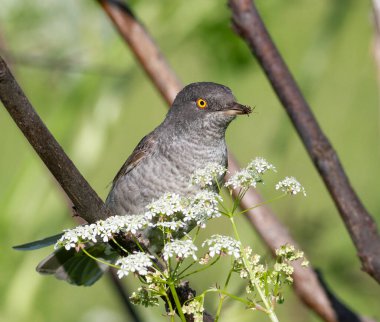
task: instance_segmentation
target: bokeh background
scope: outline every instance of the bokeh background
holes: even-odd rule
[[[0,46],[14,73],[39,114],[83,174],[104,199],[113,177],[139,140],[162,120],[166,112],[166,105],[147,78],[96,2],[71,0],[31,1],[2,0],[0,14]],[[279,103],[265,77],[244,43],[231,31],[229,11],[224,1],[129,1],[133,9],[151,33],[183,82],[212,81],[230,86],[240,102],[257,107],[251,117],[240,118],[229,128],[227,139],[230,148],[243,165],[256,156],[262,156],[273,162],[279,170],[279,176],[294,175],[305,185],[308,198],[293,198],[277,202],[271,206],[306,252],[312,264],[321,269],[329,285],[344,302],[361,314],[380,318],[378,285],[362,271],[352,243],[335,208],[282,107]],[[354,187],[370,212],[380,225],[379,88],[373,53],[373,25],[371,1],[339,0],[257,0],[257,5],[275,41],[313,109],[315,115],[337,151]],[[49,236],[74,225],[63,193],[4,109],[0,108],[0,320],[7,322],[71,321],[90,322],[104,321],[111,322],[128,321],[121,303],[105,277],[91,288],[75,287],[49,277],[40,276],[34,270],[36,265],[51,249],[29,252],[18,252],[10,249],[14,245]],[[285,303],[277,309],[281,321],[318,321],[289,290]],[[227,304],[222,321],[263,321],[267,318],[261,313],[247,311],[239,304]],[[206,273],[191,282],[193,287],[199,290],[218,281],[225,271],[222,263],[211,273]],[[268,251],[242,219],[240,223],[246,242],[252,244],[256,250],[268,255]],[[138,309],[150,321],[166,321],[159,310]],[[228,232],[227,224],[219,220],[207,232]],[[261,193],[268,198],[273,195],[273,178]],[[216,300],[211,298],[207,305],[210,311],[215,310]],[[231,287],[232,291],[242,288],[237,279]],[[133,289],[135,285],[131,277],[127,288]]]

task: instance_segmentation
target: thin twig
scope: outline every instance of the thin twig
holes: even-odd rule
[[[166,101],[171,104],[176,94],[183,87],[162,54],[159,49],[145,29],[138,21],[132,13],[130,9],[123,4],[113,1],[97,0],[114,23],[116,28],[129,45],[131,49],[136,55],[138,60]],[[294,278],[295,282],[294,287],[300,299],[326,321],[333,322],[337,321],[336,316],[323,289],[319,283],[316,275],[312,269],[295,266]],[[256,229],[272,251],[276,248],[285,243],[289,243],[297,245],[287,230],[268,207],[261,207],[247,213],[247,217],[252,225]],[[244,199],[242,205],[243,210],[244,209],[263,200],[257,192],[250,190]],[[231,172],[239,167],[233,156],[229,153],[229,165]],[[160,80],[160,73],[165,75],[165,79],[167,83],[163,87]],[[147,68],[147,66],[154,66],[157,64],[161,68]],[[161,70],[157,74],[156,70]],[[155,53],[152,57],[151,53]]]
[[[278,97],[285,108],[304,144],[306,149],[314,163],[334,201],[355,245],[364,270],[380,283],[380,239],[375,222],[363,205],[352,187],[347,177],[335,151],[320,127],[295,81],[270,37],[252,0],[229,0],[229,5],[232,11],[232,17],[235,30],[246,42],[260,63]]]

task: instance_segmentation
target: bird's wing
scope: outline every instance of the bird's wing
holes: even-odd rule
[[[118,180],[119,178],[125,175],[138,165],[144,158],[152,152],[157,142],[156,137],[153,132],[143,138],[136,147],[135,149],[125,162],[114,178],[113,183],[114,185]]]
[[[89,286],[96,282],[103,274],[108,269],[109,265],[95,261],[81,250],[78,251],[74,249],[66,250],[63,246],[52,253],[38,264],[36,270],[41,274],[54,275],[57,279],[64,280],[69,283],[80,286]],[[96,244],[91,244],[86,246],[86,252],[111,264],[114,264],[119,256],[117,252],[113,250],[109,244],[101,243]]]

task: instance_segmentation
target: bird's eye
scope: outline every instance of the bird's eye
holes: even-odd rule
[[[203,98],[198,98],[196,101],[197,107],[201,109],[203,109],[207,107],[207,103],[206,100],[202,99]]]

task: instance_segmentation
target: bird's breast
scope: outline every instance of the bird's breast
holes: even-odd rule
[[[152,200],[157,199],[165,193],[170,192],[182,195],[190,195],[197,192],[200,188],[190,185],[190,178],[196,169],[204,168],[206,164],[211,162],[227,166],[227,153],[224,139],[212,140],[206,140],[202,142],[202,138],[192,139],[180,139],[176,136],[169,142],[161,143],[134,168],[115,183],[107,199],[107,203],[110,209],[117,215],[133,214],[137,214],[145,212],[145,208]]]

